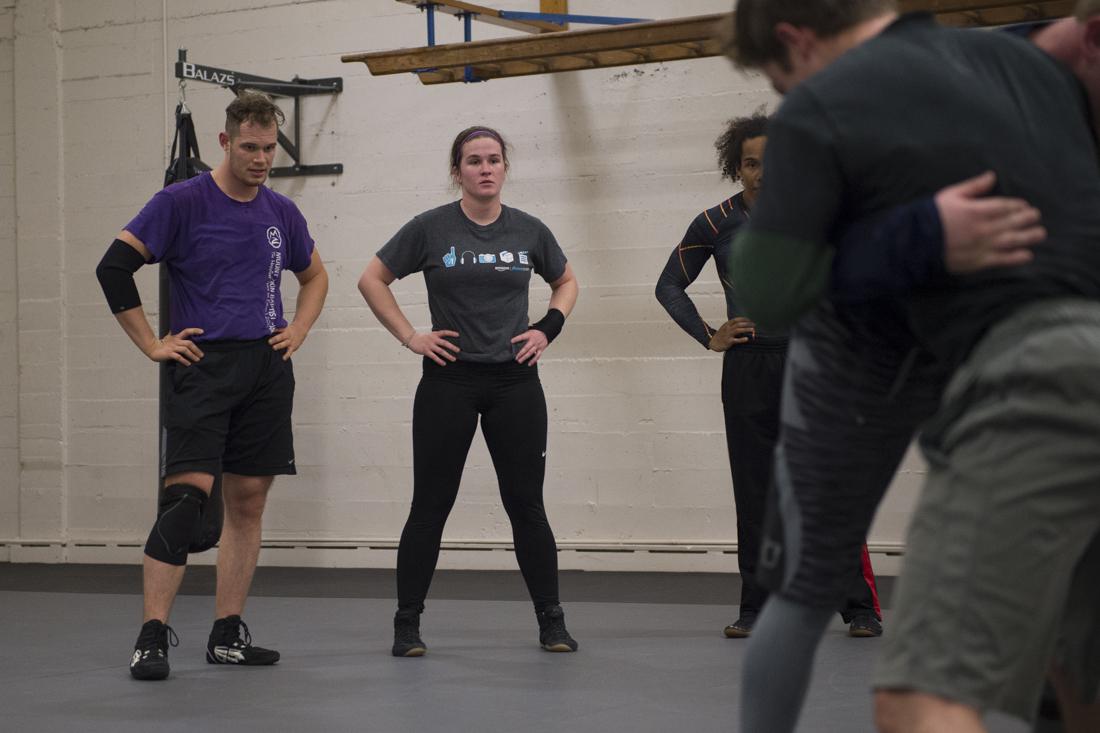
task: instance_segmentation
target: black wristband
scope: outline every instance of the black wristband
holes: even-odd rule
[[[115,239],[96,268],[96,274],[112,312],[116,314],[126,310],[141,306],[140,296],[133,275],[146,261],[136,249],[120,239]]]
[[[539,321],[531,325],[530,328],[541,331],[546,335],[548,343],[552,342],[560,333],[565,323],[565,316],[561,311],[555,308],[550,308],[545,316]]]

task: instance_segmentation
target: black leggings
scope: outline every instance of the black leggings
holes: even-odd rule
[[[398,608],[421,612],[438,559],[443,528],[456,499],[464,465],[480,415],[482,431],[496,471],[502,501],[511,523],[517,560],[537,612],[558,603],[557,548],[543,505],[547,424],[546,404],[537,369],[516,363],[481,364],[458,361],[443,368],[425,358],[423,375],[416,393],[413,410],[414,488],[412,507],[400,540],[397,562]]]

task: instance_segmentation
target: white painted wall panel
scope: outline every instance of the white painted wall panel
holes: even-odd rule
[[[14,0],[0,0],[0,259],[10,265],[0,269],[0,536],[11,537],[19,532],[19,449],[18,406],[19,402],[18,349],[18,292],[15,262],[16,245],[15,234],[15,165],[14,54],[15,23]]]

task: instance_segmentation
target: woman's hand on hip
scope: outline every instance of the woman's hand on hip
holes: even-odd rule
[[[521,364],[525,363],[529,366],[533,366],[539,359],[549,344],[546,334],[536,329],[530,329],[510,340],[513,344],[524,342],[523,346],[515,356],[515,360]]]
[[[457,354],[460,350],[459,346],[448,340],[444,337],[459,338],[458,332],[447,330],[441,330],[421,333],[417,332],[410,339],[407,346],[413,352],[431,359],[441,366],[446,366],[446,361],[455,362]]]

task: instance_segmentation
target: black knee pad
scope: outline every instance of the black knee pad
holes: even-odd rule
[[[190,553],[202,552],[213,548],[219,540],[222,530],[224,513],[223,508],[221,474],[215,476],[214,482],[210,496],[206,502],[202,512],[201,522],[196,536],[189,548]]]
[[[207,495],[196,486],[181,483],[164,487],[159,504],[157,520],[149,536],[145,549],[145,554],[159,561],[178,566],[185,566],[190,546],[196,541],[201,524],[203,508],[207,502]]]

